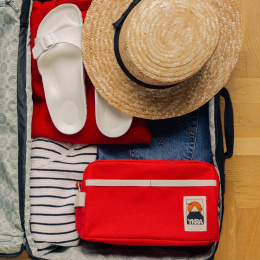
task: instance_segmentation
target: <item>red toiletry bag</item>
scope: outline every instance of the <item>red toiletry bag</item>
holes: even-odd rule
[[[80,192],[85,201],[81,207],[76,207],[76,227],[81,238],[85,240],[121,245],[160,246],[205,246],[219,240],[218,202],[219,198],[219,176],[214,166],[208,163],[197,161],[168,161],[146,160],[101,160],[91,163],[85,170]]]

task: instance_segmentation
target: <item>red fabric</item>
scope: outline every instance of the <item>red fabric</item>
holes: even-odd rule
[[[86,193],[85,207],[80,207],[76,208],[76,227],[82,239],[92,241],[123,245],[158,246],[207,246],[214,242],[219,240],[219,233],[218,212],[217,208],[219,195],[219,179],[217,171],[211,164],[195,161],[164,161],[142,160],[107,160],[105,161],[95,161],[88,166],[85,171],[81,191]],[[95,179],[146,180],[215,180],[218,186],[194,187],[161,187],[141,186],[127,187],[111,186],[107,187],[89,186],[85,187],[85,181],[91,179]],[[206,196],[207,231],[199,231],[185,231],[184,222],[184,196]]]
[[[33,107],[32,130],[32,137],[37,137],[41,136],[61,141],[76,143],[112,144],[150,143],[151,139],[151,134],[148,128],[146,120],[134,118],[131,126],[127,133],[118,138],[110,138],[103,135],[98,129],[95,118],[94,88],[88,76],[85,74],[87,105],[87,120],[85,125],[79,133],[72,135],[66,135],[59,132],[55,127],[50,117],[46,103],[41,76],[38,70],[37,63],[32,56],[32,77],[33,99],[34,104]],[[69,0],[53,0],[48,2],[42,3],[38,1],[34,1],[33,4],[30,22],[31,32],[31,50],[34,46],[34,40],[37,34],[38,26],[47,13],[60,4],[69,3],[76,4],[82,12],[82,16],[84,20],[88,8],[91,2],[90,0],[79,0],[75,1]]]

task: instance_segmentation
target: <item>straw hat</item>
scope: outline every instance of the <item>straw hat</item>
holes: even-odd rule
[[[83,60],[87,72],[92,82],[97,90],[105,100],[118,109],[132,116],[149,119],[164,119],[183,115],[192,111],[203,105],[215,95],[226,83],[238,59],[242,41],[241,17],[238,8],[233,0],[108,0],[93,0],[86,17],[83,28],[82,41]]]

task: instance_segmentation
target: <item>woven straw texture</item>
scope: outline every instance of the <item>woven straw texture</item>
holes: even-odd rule
[[[183,115],[192,111],[201,106],[214,96],[226,83],[237,61],[242,43],[241,17],[236,5],[233,0],[142,0],[131,12],[126,19],[120,33],[119,46],[121,57],[127,69],[137,78],[145,83],[162,86],[180,83],[172,88],[158,90],[145,88],[131,81],[123,72],[117,62],[114,52],[114,34],[115,30],[112,23],[119,19],[132,1],[110,0],[93,0],[84,22],[82,40],[83,61],[88,74],[98,92],[113,106],[124,112],[133,116],[149,119],[164,119]]]

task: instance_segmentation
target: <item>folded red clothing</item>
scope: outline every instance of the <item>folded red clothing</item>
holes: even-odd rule
[[[42,80],[41,76],[38,70],[37,63],[32,56],[32,73],[33,105],[32,130],[32,137],[37,137],[41,136],[60,141],[75,143],[102,144],[121,144],[144,143],[150,143],[151,139],[151,135],[146,121],[138,118],[134,118],[131,127],[123,136],[116,138],[110,138],[103,135],[99,130],[96,123],[95,115],[94,87],[87,75],[85,75],[86,94],[87,102],[87,120],[85,125],[81,131],[76,134],[70,135],[65,135],[58,131],[52,122],[47,106],[45,98]],[[33,1],[32,11],[30,20],[31,34],[31,50],[34,46],[34,40],[37,34],[37,31],[40,24],[45,15],[54,8],[59,5],[67,3],[72,3],[78,6],[82,13],[83,20],[92,1],[89,0],[54,0],[42,3],[38,1]]]
[[[219,225],[218,212],[219,190],[219,176],[214,166],[208,163],[197,161],[124,160],[100,160],[89,164],[84,173],[81,189],[77,196],[76,211],[76,227],[81,238],[85,240],[111,244],[147,246],[207,246],[219,240]]]

